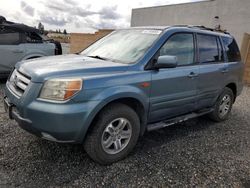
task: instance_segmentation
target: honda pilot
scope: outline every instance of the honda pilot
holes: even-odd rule
[[[243,85],[242,81],[243,69],[239,50],[235,40],[229,33],[219,31],[199,26],[170,26],[166,27],[140,27],[117,30],[96,42],[80,53],[27,60],[17,63],[6,84],[4,103],[10,118],[16,120],[19,126],[31,133],[41,138],[57,142],[70,143],[81,143],[90,157],[101,164],[109,164],[122,159],[129,154],[145,131],[150,131],[162,128],[200,116],[207,115],[217,122],[224,121],[229,117],[233,104],[242,91]]]

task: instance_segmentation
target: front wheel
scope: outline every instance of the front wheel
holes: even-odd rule
[[[84,147],[89,156],[94,160],[102,164],[109,164],[120,160],[125,157],[129,154],[136,144],[139,136],[140,128],[140,123],[139,118],[135,111],[128,106],[123,104],[113,104],[103,109],[97,118],[95,123],[92,128],[88,134],[86,139],[84,143]]]
[[[210,114],[210,118],[215,121],[218,122],[224,121],[225,120],[229,117],[232,107],[234,99],[234,95],[231,89],[226,87],[223,91],[221,95],[219,97],[216,102],[214,111]]]

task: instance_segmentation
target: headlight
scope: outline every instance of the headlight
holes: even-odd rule
[[[39,98],[44,99],[59,101],[64,101],[70,98],[80,91],[82,87],[82,80],[80,79],[52,79],[45,82],[41,91],[40,94]]]

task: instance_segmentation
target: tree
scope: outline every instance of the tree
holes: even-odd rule
[[[67,35],[67,33],[66,29],[64,29],[63,34],[66,35]]]
[[[40,22],[39,21],[38,28],[42,33],[44,33],[44,25]]]

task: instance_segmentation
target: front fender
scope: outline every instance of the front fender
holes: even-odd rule
[[[124,86],[119,86],[108,88],[104,90],[103,90],[92,98],[89,100],[103,100],[107,103],[116,100],[120,98],[132,98],[136,99],[142,103],[145,108],[146,108],[149,97],[148,99],[149,90],[145,89],[146,90],[138,89],[140,88],[133,86],[128,85]]]
[[[83,122],[85,122],[80,132],[79,137],[79,138],[83,139],[81,141],[82,143],[90,126],[92,122],[96,116],[105,106],[114,101],[121,99],[128,98],[132,98],[137,100],[142,104],[144,108],[146,113],[148,112],[149,104],[149,99],[148,94],[149,90],[150,89],[144,89],[148,91],[144,91],[136,87],[132,86],[118,86],[116,87],[108,88],[102,91],[90,99],[92,101],[98,101],[98,102],[95,107],[91,108],[87,119]]]

